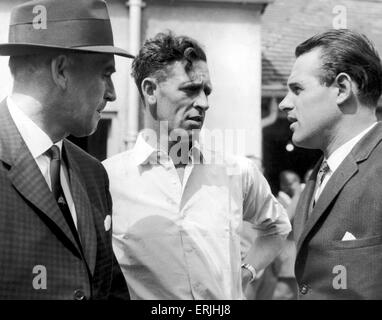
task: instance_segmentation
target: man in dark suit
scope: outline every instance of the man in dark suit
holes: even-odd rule
[[[376,106],[382,90],[382,71],[380,58],[369,40],[364,36],[352,31],[345,30],[331,30],[308,39],[296,48],[296,61],[288,81],[288,94],[280,104],[280,109],[287,112],[293,134],[292,139],[295,144],[304,148],[321,149],[324,155],[316,166],[305,188],[297,206],[294,224],[295,239],[297,239],[297,254],[295,266],[295,273],[299,288],[299,299],[382,299],[382,125],[376,119]]]
[[[10,56],[9,64],[14,80],[13,93],[0,103],[0,299],[93,299],[130,298],[123,275],[114,255],[111,242],[112,230],[111,225],[112,203],[109,191],[109,181],[103,166],[95,159],[65,139],[68,135],[83,136],[89,135],[95,131],[102,111],[107,102],[116,99],[111,74],[115,71],[114,54],[131,57],[126,51],[114,47],[111,27],[105,1],[97,0],[38,0],[24,3],[12,11],[9,36],[9,43],[0,45],[0,54]]]

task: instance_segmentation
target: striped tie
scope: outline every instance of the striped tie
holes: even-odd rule
[[[312,206],[313,209],[318,198],[319,196],[318,192],[326,175],[327,175],[330,170],[330,169],[326,161],[324,160],[321,165],[320,169],[317,175],[317,180],[316,178],[317,184],[316,189]],[[320,194],[321,192],[323,190],[320,190]]]
[[[77,230],[76,228],[68,205],[61,185],[60,176],[61,161],[60,156],[60,151],[58,146],[54,145],[45,153],[51,158],[50,165],[50,173],[52,192],[57,203],[59,207],[77,242],[81,246]]]

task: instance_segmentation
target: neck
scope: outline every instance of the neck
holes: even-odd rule
[[[61,129],[55,118],[49,111],[50,108],[48,104],[43,102],[38,98],[31,95],[19,92],[13,91],[11,96],[12,100],[16,103],[20,110],[25,114],[41,129],[49,136],[51,140],[55,143],[63,139],[66,135]]]
[[[177,166],[181,166],[186,165],[189,161],[189,152],[193,145],[193,139],[188,136],[182,135],[177,136],[176,131],[169,133],[167,127],[162,129],[157,126],[152,126],[148,128],[148,133],[153,136],[146,140],[153,148],[158,149],[167,154],[172,159],[173,163]],[[173,140],[177,138],[177,140]]]
[[[182,167],[186,166],[189,162],[189,152],[192,148],[192,144],[191,140],[187,139],[185,139],[178,142],[169,141],[169,146],[169,153],[168,153],[173,162],[176,168],[177,167]]]
[[[373,114],[369,113],[371,114],[366,114],[361,117],[358,117],[355,119],[350,118],[350,117],[341,123],[341,126],[335,130],[334,129],[334,134],[331,134],[332,138],[328,139],[327,145],[322,150],[326,159],[329,158],[332,153],[347,142],[365,130],[378,120],[373,112]]]
[[[187,149],[187,153],[192,147],[193,141],[198,140],[197,136],[193,137],[186,135],[184,130],[182,129],[178,131],[175,129],[170,132],[168,122],[164,121],[156,121],[146,110],[145,115],[145,125],[150,135],[150,144],[155,148],[159,149],[164,152],[170,155],[172,152],[171,150],[177,149],[177,150],[181,149],[183,150]]]

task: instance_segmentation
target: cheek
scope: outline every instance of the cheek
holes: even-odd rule
[[[157,119],[162,121],[170,118],[171,116],[171,107],[169,104],[169,102],[164,99],[160,99],[162,100],[158,100],[156,106],[156,116],[159,118]]]
[[[307,121],[313,123],[318,120],[327,113],[329,109],[331,104],[328,97],[325,93],[318,93],[312,94],[301,98],[299,105],[298,115]]]
[[[82,92],[83,98],[87,100],[88,101],[93,101],[100,100],[103,96],[105,92],[105,84],[101,81],[97,79],[93,78],[90,78],[86,80],[85,79],[82,85],[84,86]]]
[[[177,100],[169,99],[165,98],[157,101],[157,110],[158,116],[160,119],[167,120],[176,120],[180,118],[181,118],[185,111],[185,107],[182,107],[182,103]]]

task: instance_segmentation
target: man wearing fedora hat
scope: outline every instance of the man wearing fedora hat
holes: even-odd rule
[[[111,75],[115,70],[114,55],[132,57],[129,53],[114,46],[110,21],[105,2],[100,0],[36,0],[27,2],[14,8],[11,15],[8,44],[0,44],[0,55],[10,56],[9,64],[14,80],[12,94],[0,104],[0,299],[90,299],[129,298],[127,286],[113,252],[111,242],[111,221],[112,205],[107,174],[99,162],[65,139],[69,134],[86,137],[95,131],[102,111],[108,102],[116,99]],[[40,24],[35,24],[38,11],[46,13],[41,16]]]

